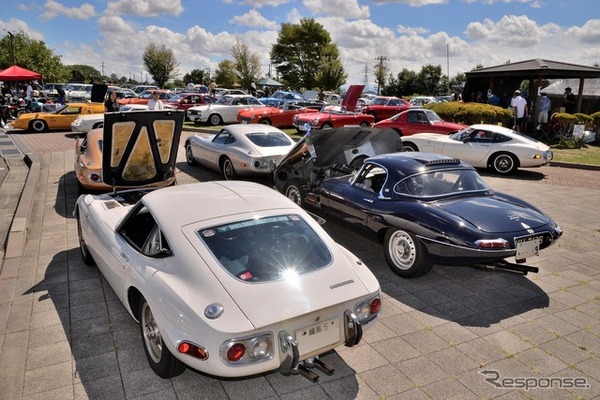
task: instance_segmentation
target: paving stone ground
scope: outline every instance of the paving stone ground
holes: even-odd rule
[[[42,163],[42,173],[33,212],[32,223],[23,257],[4,259],[0,276],[0,399],[270,399],[529,399],[592,399],[600,396],[600,205],[600,172],[547,167],[523,172],[512,178],[483,174],[494,189],[518,195],[552,215],[565,231],[561,240],[530,264],[541,268],[539,273],[526,276],[464,267],[435,266],[430,275],[409,281],[395,276],[386,265],[381,248],[331,220],[324,225],[336,240],[360,256],[378,277],[384,296],[382,316],[365,335],[362,343],[354,348],[340,348],[323,358],[337,369],[333,376],[322,375],[317,384],[298,376],[287,377],[274,373],[243,379],[219,379],[189,370],[177,378],[163,381],[149,369],[141,344],[139,330],[96,269],[82,264],[78,248],[76,221],[71,215],[77,194],[73,169],[74,139],[59,135],[50,147],[35,149]],[[181,184],[218,176],[185,165],[183,148],[178,156]],[[571,387],[539,388],[551,380]],[[31,134],[14,140],[33,141]],[[574,388],[572,382],[581,382],[588,387]],[[503,378],[506,387],[496,387]]]

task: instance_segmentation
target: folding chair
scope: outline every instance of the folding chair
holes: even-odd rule
[[[558,123],[554,117],[554,113],[550,119],[548,123],[542,124],[540,128],[540,139],[544,138],[548,141],[551,142],[557,139],[560,133],[560,128]]]

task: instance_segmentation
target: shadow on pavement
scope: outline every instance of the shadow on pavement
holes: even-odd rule
[[[157,378],[149,366],[143,348],[139,325],[131,318],[97,268],[84,265],[78,247],[54,255],[47,266],[42,280],[22,295],[33,295],[34,302],[29,341],[31,364],[35,368],[64,362],[65,368],[70,368],[71,355],[63,350],[68,347],[74,361],[73,372],[76,377],[75,397],[98,398],[132,398],[172,388],[202,388],[202,398],[273,398],[303,389],[309,389],[316,385],[300,375],[284,376],[275,371],[269,373],[243,378],[217,378],[188,368],[182,375],[168,380]],[[327,393],[329,384],[337,394],[343,381],[344,398],[355,398],[359,390],[356,374],[334,350],[321,358],[337,370],[331,377],[320,372],[318,385]],[[49,345],[62,350],[51,357],[38,358],[37,346],[44,353]],[[194,398],[193,393],[186,393]]]

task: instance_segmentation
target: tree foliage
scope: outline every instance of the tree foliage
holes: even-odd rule
[[[236,72],[235,63],[230,60],[222,60],[218,65],[214,77],[217,84],[223,87],[232,87],[236,81],[237,76]]]
[[[380,93],[381,89],[381,87],[385,87],[386,81],[386,77],[389,73],[389,70],[386,64],[382,61],[385,59],[381,58],[379,63],[375,64],[374,69],[375,82],[377,85],[378,90],[378,94]]]
[[[176,60],[172,49],[168,49],[164,44],[158,45],[155,43],[150,43],[146,48],[143,55],[143,61],[146,69],[152,77],[154,81],[159,87],[163,87],[169,79],[177,77],[177,69],[179,65]]]
[[[77,64],[69,65],[65,67],[69,74],[68,82],[93,83],[99,83],[103,81],[103,78],[100,72],[95,68],[91,66],[87,65]]]
[[[270,56],[271,62],[275,67],[279,77],[288,86],[297,90],[302,88],[311,89],[322,85],[324,89],[336,89],[344,83],[346,78],[336,45],[332,43],[330,35],[321,24],[312,19],[302,18],[299,24],[283,23],[276,42],[272,47]],[[342,82],[334,82],[330,79],[337,76],[339,79],[344,78]],[[328,73],[321,70],[329,68]]]
[[[209,78],[203,69],[193,69],[193,70],[183,76],[183,82],[187,83],[191,82],[197,84],[205,83],[207,82]]]
[[[14,64],[19,66],[42,74],[45,82],[63,82],[67,80],[68,74],[61,61],[61,56],[55,54],[51,49],[47,47],[44,41],[31,39],[26,33],[21,31],[10,35],[4,35],[0,42],[0,70],[6,69]],[[14,54],[14,63],[13,60],[13,52]]]
[[[388,95],[409,97],[415,95],[437,95],[443,93],[447,93],[448,89],[448,81],[446,76],[442,75],[442,71],[441,66],[426,65],[421,68],[421,71],[417,72],[404,69],[399,73],[395,79],[391,74],[387,85],[384,87],[383,94]]]
[[[244,41],[238,37],[236,37],[236,41],[231,50],[239,83],[244,89],[249,88],[252,83],[258,81],[260,77],[261,58],[259,53],[251,51],[249,45]]]

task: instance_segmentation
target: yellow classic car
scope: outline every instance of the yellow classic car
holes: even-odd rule
[[[7,130],[18,129],[30,130],[36,132],[43,132],[49,130],[71,130],[71,123],[80,115],[99,113],[103,113],[105,110],[103,103],[70,103],[50,113],[45,112],[35,113],[29,113],[23,114],[11,122],[6,127]]]

